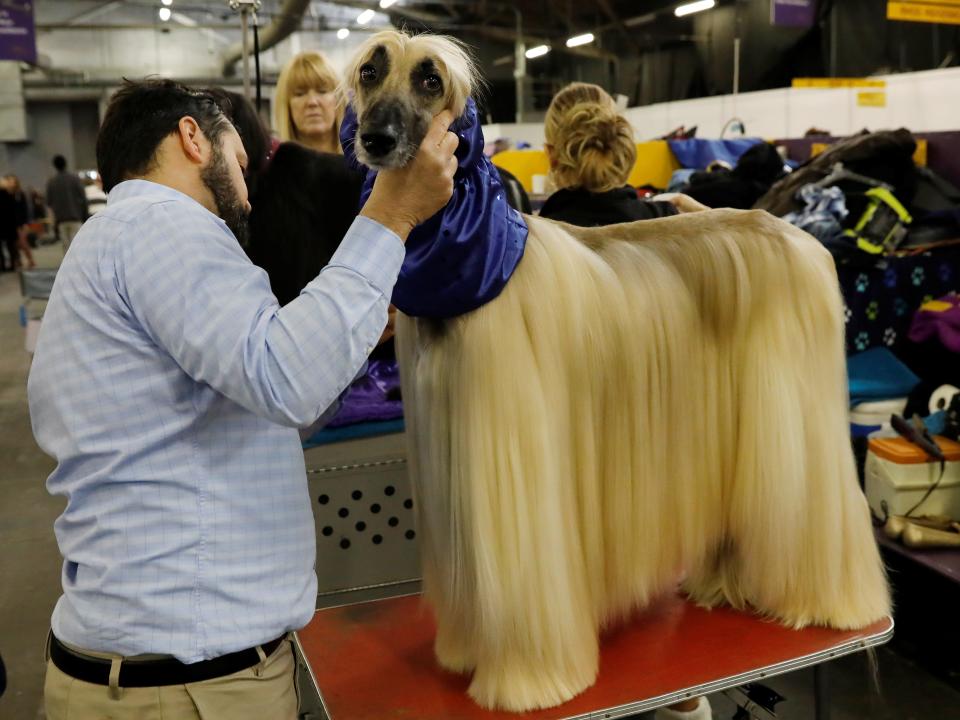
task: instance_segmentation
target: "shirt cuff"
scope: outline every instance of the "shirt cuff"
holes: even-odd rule
[[[405,255],[405,246],[396,234],[375,221],[363,216],[357,216],[327,266],[339,266],[347,268],[363,276],[389,298],[400,271]]]

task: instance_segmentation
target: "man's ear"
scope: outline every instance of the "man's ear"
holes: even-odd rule
[[[183,116],[178,123],[178,134],[181,148],[185,156],[193,162],[202,165],[207,162],[210,150],[210,143],[194,118],[187,116]]]

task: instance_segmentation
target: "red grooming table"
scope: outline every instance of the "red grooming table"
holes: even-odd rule
[[[817,628],[794,631],[755,616],[726,609],[704,610],[679,597],[668,597],[602,639],[599,677],[595,685],[571,701],[553,709],[520,715],[482,710],[466,694],[469,678],[444,672],[437,666],[432,649],[435,627],[430,611],[424,607],[418,594],[319,610],[311,623],[297,634],[299,649],[310,670],[315,689],[329,720],[594,720],[619,718],[805,667],[886,642],[893,636],[893,621],[889,617],[863,630],[846,632]]]

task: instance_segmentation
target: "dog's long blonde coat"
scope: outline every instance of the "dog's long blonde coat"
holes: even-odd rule
[[[470,314],[444,322],[401,318],[397,333],[427,601],[437,612],[437,659],[450,670],[474,673],[470,693],[480,705],[520,711],[560,704],[594,683],[598,668],[598,632],[671,589],[683,572],[685,591],[698,603],[749,608],[797,628],[811,623],[849,629],[866,625],[889,612],[888,589],[849,447],[841,296],[831,258],[815,239],[761,211],[714,211],[588,230],[528,217],[530,232],[524,258],[500,297]]]

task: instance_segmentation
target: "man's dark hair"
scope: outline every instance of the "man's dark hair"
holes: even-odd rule
[[[124,80],[124,85],[112,97],[98,134],[96,150],[97,164],[105,192],[109,192],[117,184],[129,178],[144,175],[152,168],[158,147],[167,136],[177,131],[180,119],[186,116],[192,117],[211,143],[218,144],[220,135],[231,124],[215,99],[208,93],[198,91],[171,80],[149,79],[141,81]]]
[[[66,160],[63,155],[56,155],[53,159],[53,165],[57,171],[64,171],[67,165]]]

